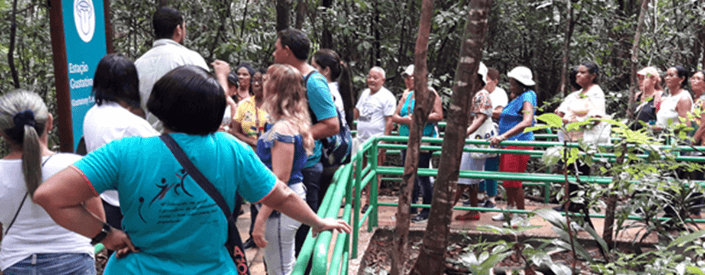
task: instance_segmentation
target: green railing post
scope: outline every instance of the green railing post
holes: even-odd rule
[[[356,165],[355,164],[354,195],[354,199],[352,202],[354,203],[353,220],[353,244],[352,257],[357,259],[357,244],[359,240],[360,218],[361,191],[362,170],[363,158],[366,154],[365,150],[361,150],[354,156]],[[361,148],[364,148],[365,144],[361,144]]]
[[[373,149],[374,155],[373,153],[371,164],[372,162],[372,171],[374,171],[375,175],[373,182],[370,183],[370,209],[372,209],[368,223],[370,225],[370,229],[378,226],[378,209],[377,205],[378,185],[379,184],[378,177],[377,169],[379,164],[377,162],[379,153],[378,149],[379,137],[374,137],[372,143],[373,141]]]

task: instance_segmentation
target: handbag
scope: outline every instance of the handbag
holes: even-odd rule
[[[324,167],[328,167],[346,164],[349,163],[353,145],[352,136],[351,132],[346,122],[341,119],[340,111],[337,111],[337,116],[339,123],[340,131],[335,135],[325,138],[321,140],[322,148],[322,163]]]
[[[321,140],[321,162],[324,167],[328,167],[341,165],[349,163],[351,159],[353,144],[352,135],[349,127],[345,121],[341,119],[342,117],[339,110],[336,109],[336,113],[339,124],[339,131],[337,134],[328,137]],[[311,121],[312,125],[318,123],[313,112],[309,104],[309,112],[311,116]],[[307,75],[304,80],[304,84],[306,84],[310,76],[317,71],[313,71]]]
[[[469,135],[467,139],[476,140],[486,140],[493,136],[497,135],[499,131],[498,124],[493,122],[490,118],[487,118],[483,124],[474,132]],[[479,159],[492,158],[497,156],[497,153],[470,152],[470,157],[474,159]],[[469,144],[466,146],[477,148],[486,149],[491,147],[488,145],[483,145]]]
[[[232,214],[229,209],[225,200],[215,187],[195,166],[188,158],[182,149],[169,134],[164,134],[159,137],[165,144],[176,158],[181,165],[191,177],[216,203],[220,208],[226,217],[228,226],[228,237],[225,245],[235,265],[239,275],[250,275],[242,240],[236,225],[237,217]],[[236,198],[235,209],[235,213],[239,213],[242,201]]]

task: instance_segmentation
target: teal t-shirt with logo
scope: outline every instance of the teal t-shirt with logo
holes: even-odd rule
[[[223,213],[217,205],[184,170],[163,142],[157,137],[144,138],[131,137],[114,141],[100,148],[74,164],[84,175],[98,193],[108,190],[119,191],[120,206],[124,217],[122,223],[123,229],[142,252],[129,254],[121,259],[110,258],[104,274],[237,274],[236,268],[224,246],[227,239],[227,222]],[[218,190],[233,211],[237,192],[250,202],[258,202],[270,193],[276,182],[276,176],[260,161],[251,148],[227,134],[221,132],[203,136],[175,133],[171,135],[198,169]]]

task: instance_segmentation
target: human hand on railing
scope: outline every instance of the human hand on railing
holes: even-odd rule
[[[489,138],[490,144],[494,146],[494,145],[498,145],[501,141],[503,141],[507,139],[503,136],[505,135],[497,135],[499,136],[494,136]]]
[[[349,234],[352,230],[352,227],[346,222],[341,219],[325,218],[327,219],[320,219],[319,225],[311,227],[312,237],[316,237],[320,232],[328,230],[334,230],[340,233],[344,232]]]

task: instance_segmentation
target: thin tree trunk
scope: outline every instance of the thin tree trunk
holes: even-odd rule
[[[223,3],[227,6],[223,10],[223,14],[221,14],[221,20],[220,25],[217,30],[213,43],[211,46],[210,51],[209,60],[214,60],[215,53],[215,49],[217,48],[219,40],[221,40],[221,35],[224,36],[228,36],[225,32],[226,22],[227,24],[227,19],[230,15],[230,5],[231,5],[230,1]],[[243,17],[243,19],[243,26],[244,28],[244,23],[245,21]],[[247,9],[248,8],[245,8],[245,14]],[[227,41],[227,38],[222,40]],[[241,36],[242,38],[242,33]]]
[[[286,29],[289,27],[291,7],[292,7],[292,0],[277,0],[276,10],[277,14],[277,21],[276,30],[278,31]]]
[[[164,6],[168,6],[168,0],[158,0],[158,4],[159,8],[166,7]]]
[[[632,107],[633,103],[635,100],[635,95],[637,84],[637,69],[638,63],[639,43],[641,34],[644,24],[644,19],[646,15],[648,6],[649,0],[642,0],[641,10],[640,11],[637,28],[634,37],[634,41],[632,47],[631,65],[630,86],[630,93],[628,109],[628,118],[633,121],[634,117],[634,111]]]
[[[242,38],[244,36],[244,32],[247,15],[249,3],[249,0],[246,0],[245,2],[245,6],[243,10],[243,16],[240,30],[241,30],[240,34],[240,38]],[[277,28],[279,25],[279,5],[277,5]]]
[[[298,29],[302,29],[302,26],[305,19],[306,10],[307,10],[306,4],[306,0],[298,0],[296,11],[296,17],[295,28]]]
[[[486,33],[491,4],[491,0],[470,1],[468,12],[468,19],[462,42],[459,62],[456,70],[455,85],[452,97],[445,137],[442,146],[442,153],[436,183],[433,189],[433,200],[428,223],[419,255],[410,274],[419,274],[430,275],[443,274],[445,267],[445,257],[452,216],[453,199],[457,186],[461,154],[462,154],[471,103],[474,93],[483,87],[477,76],[477,72],[482,56],[482,48]],[[428,9],[424,5],[423,12]]]
[[[572,35],[574,29],[573,16],[573,6],[571,1],[567,1],[568,8],[567,19],[567,23],[565,27],[564,40],[562,51],[563,55],[562,59],[562,63],[561,78],[557,93],[557,94],[561,94],[566,98],[568,89],[566,89],[567,83],[568,66],[570,49],[570,43]]]
[[[323,20],[323,28],[321,38],[321,48],[326,48],[330,49],[334,48],[332,35],[329,29],[330,28],[330,24],[329,17],[324,15]],[[331,8],[333,1],[334,0],[323,0],[321,4],[324,8],[324,12],[326,12]]]
[[[20,88],[20,83],[18,74],[17,70],[15,66],[14,57],[14,52],[16,40],[16,33],[17,25],[16,20],[17,8],[18,0],[14,0],[13,3],[11,19],[10,36],[10,44],[8,50],[8,64],[10,68],[14,86],[16,88]]]
[[[406,260],[404,256],[408,246],[409,223],[410,221],[409,215],[410,209],[411,195],[417,175],[421,134],[428,119],[433,102],[436,99],[434,94],[429,95],[427,87],[427,59],[429,35],[433,13],[434,0],[423,0],[422,5],[422,10],[415,51],[414,93],[416,104],[415,104],[412,118],[414,122],[410,126],[408,143],[403,177],[403,181],[400,187],[398,210],[396,214],[396,233],[393,241],[395,249],[393,249],[391,275],[407,274],[404,269]]]

